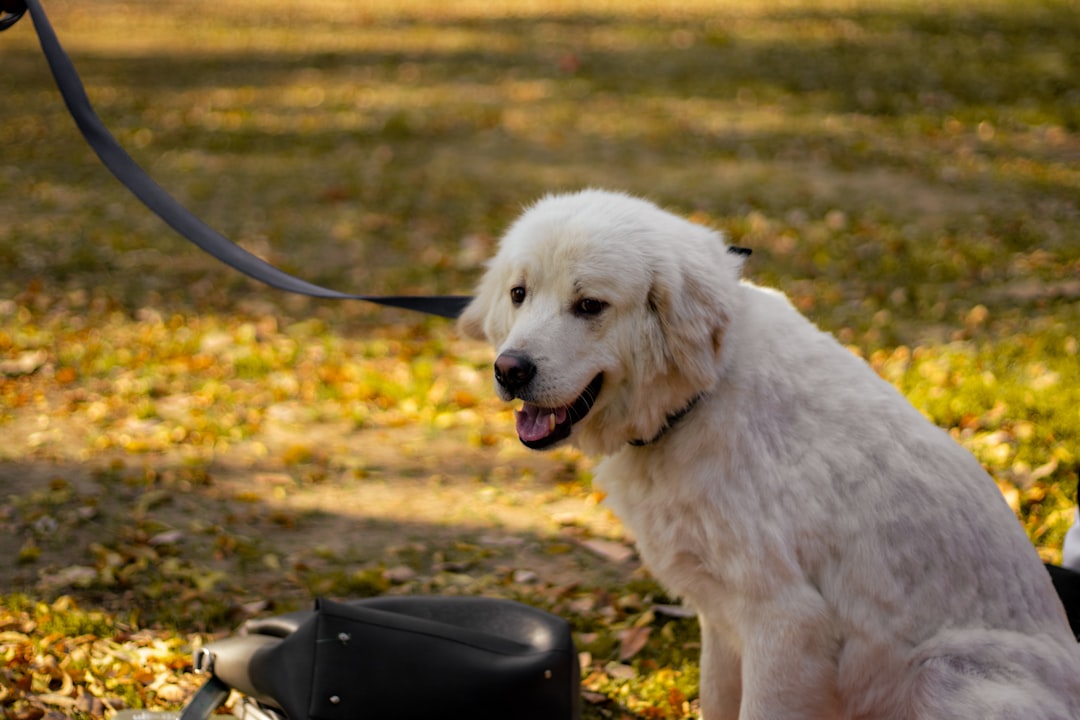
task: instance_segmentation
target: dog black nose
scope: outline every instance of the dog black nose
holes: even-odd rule
[[[519,390],[528,384],[536,374],[536,367],[528,357],[511,352],[504,352],[497,357],[494,364],[495,377],[500,386],[511,392]]]

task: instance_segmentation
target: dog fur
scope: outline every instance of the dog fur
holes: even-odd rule
[[[569,442],[606,458],[597,466],[596,481],[636,539],[642,558],[656,578],[697,610],[702,628],[701,705],[704,720],[809,718],[1062,720],[1080,717],[1080,651],[1041,561],[990,477],[972,456],[926,419],[872,369],[797,312],[783,295],[740,279],[743,255],[729,251],[721,235],[628,195],[592,190],[545,198],[527,210],[506,232],[458,326],[464,334],[494,344],[500,396],[524,401],[518,430],[537,447],[547,443],[545,425],[567,428]],[[576,401],[584,416],[566,415]]]

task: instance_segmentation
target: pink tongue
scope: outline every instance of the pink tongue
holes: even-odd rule
[[[568,415],[568,407],[552,408],[543,408],[531,404],[525,403],[520,411],[516,411],[516,427],[520,439],[531,442],[543,439],[552,433],[554,429],[550,418],[554,413],[555,425],[565,422]]]

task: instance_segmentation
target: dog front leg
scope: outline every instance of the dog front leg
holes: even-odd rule
[[[747,635],[742,657],[743,687],[739,720],[829,720],[841,716],[837,687],[837,663],[838,641],[833,633],[819,596],[812,592],[807,592],[759,611],[757,631]]]
[[[700,700],[702,720],[736,720],[739,716],[742,687],[740,658],[731,645],[729,638],[715,628],[709,626],[704,619],[699,617],[701,627],[702,649],[700,665]]]

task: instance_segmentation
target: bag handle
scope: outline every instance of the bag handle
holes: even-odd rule
[[[242,248],[206,224],[182,205],[157,183],[124,149],[104,125],[93,108],[77,71],[58,39],[39,0],[0,0],[0,11],[8,14],[0,18],[0,31],[12,27],[28,9],[40,43],[58,88],[73,119],[87,142],[110,172],[147,207],[182,236],[227,265],[274,288],[303,295],[326,299],[354,299],[456,319],[472,298],[465,296],[378,296],[344,293],[317,285],[288,274]]]

